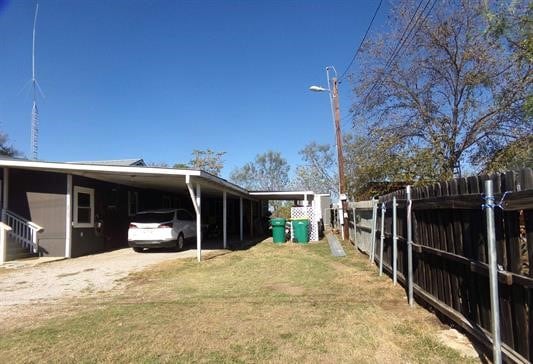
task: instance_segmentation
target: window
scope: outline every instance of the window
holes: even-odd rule
[[[193,220],[193,218],[191,214],[184,210],[177,210],[177,219],[180,220],[185,221],[189,221]]]
[[[129,216],[133,216],[137,214],[138,210],[138,192],[136,192],[128,191],[128,214]]]
[[[73,227],[94,227],[94,189],[76,186],[74,186],[74,210]]]
[[[173,221],[174,217],[174,212],[141,212],[131,219],[133,223],[162,223],[169,222]]]

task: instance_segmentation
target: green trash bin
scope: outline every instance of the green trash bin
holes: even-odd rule
[[[286,219],[282,218],[272,218],[271,221],[272,230],[273,242],[276,243],[284,243],[286,242],[285,237],[285,229]]]
[[[292,222],[292,227],[294,234],[294,238],[295,242],[303,244],[307,244],[309,241],[309,219],[305,218],[301,218],[303,219],[293,219]]]

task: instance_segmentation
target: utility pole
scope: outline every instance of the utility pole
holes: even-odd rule
[[[334,121],[334,127],[336,135],[336,141],[338,157],[339,181],[339,199],[342,203],[343,239],[349,238],[349,228],[347,202],[344,163],[342,140],[342,134],[340,124],[340,111],[338,93],[338,85],[337,72],[333,66],[328,66],[326,69],[326,73],[328,85],[327,89],[323,87],[314,85],[309,87],[309,90],[315,92],[328,92],[330,99],[331,109]],[[335,76],[330,78],[330,71],[333,71]]]
[[[331,93],[335,125],[336,139],[338,158],[339,180],[339,198],[342,204],[343,224],[343,238],[346,239],[349,235],[349,229],[348,214],[346,192],[346,187],[343,152],[342,135],[340,124],[340,111],[338,93],[338,81],[336,77],[331,78]]]

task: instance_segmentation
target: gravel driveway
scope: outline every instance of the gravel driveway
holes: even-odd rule
[[[157,251],[142,253],[136,253],[130,248],[118,250],[94,255],[42,264],[36,266],[6,271],[0,275],[0,320],[17,316],[16,312],[21,310],[23,305],[27,308],[39,306],[43,306],[47,303],[52,303],[62,299],[76,297],[93,292],[110,290],[118,285],[118,281],[133,272],[141,270],[151,265],[165,261],[181,258],[195,257],[196,253],[194,249],[178,252]]]

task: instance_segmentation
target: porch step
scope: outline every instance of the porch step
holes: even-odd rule
[[[7,242],[7,260],[23,259],[26,258],[35,257],[39,255],[37,254],[32,252],[29,248],[25,248],[19,243],[8,237]]]

